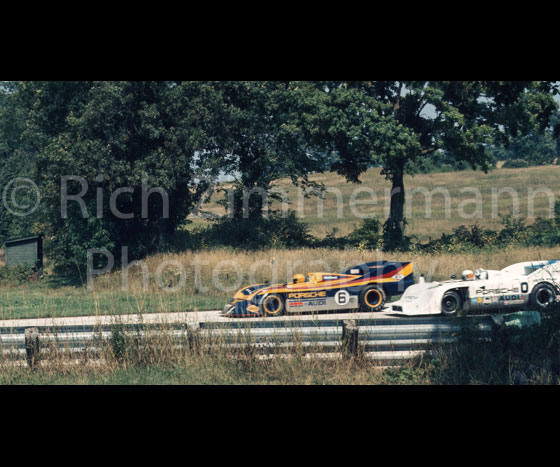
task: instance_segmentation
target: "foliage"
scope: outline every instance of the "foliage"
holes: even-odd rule
[[[486,340],[480,331],[465,326],[456,344],[437,349],[437,358],[422,368],[433,384],[558,384],[560,377],[560,310],[557,309],[543,315],[541,325],[522,329],[496,328],[491,340]]]
[[[509,159],[504,163],[502,167],[505,168],[525,168],[530,166],[531,165],[530,161],[529,161],[525,159],[513,158],[515,159]]]
[[[288,216],[281,216],[278,211],[265,218],[259,219],[254,218],[238,219],[226,217],[209,227],[195,229],[181,245],[180,249],[195,249],[224,246],[246,249],[311,247],[340,249],[355,248],[366,250],[382,249],[384,252],[397,250],[392,238],[381,227],[380,220],[373,218],[365,219],[347,236],[337,236],[337,228],[322,238],[317,238],[310,234],[308,225],[299,220],[293,211],[289,211]],[[399,251],[436,254],[441,253],[455,253],[502,248],[512,245],[531,247],[536,246],[552,247],[560,244],[560,203],[555,204],[555,218],[536,217],[534,224],[526,225],[526,220],[508,215],[501,217],[502,228],[498,230],[483,228],[476,224],[469,226],[462,225],[456,228],[450,233],[442,233],[440,237],[424,243],[420,242],[414,235],[404,237],[404,242],[400,243]]]
[[[438,253],[445,252],[450,253],[465,252],[480,249],[504,248],[510,245],[525,246],[554,246],[560,244],[560,224],[557,217],[553,219],[537,217],[534,223],[527,226],[524,219],[515,218],[511,216],[503,216],[502,221],[503,228],[499,231],[482,228],[475,224],[469,227],[462,225],[457,228],[450,234],[443,233],[440,238],[432,240],[424,244],[415,243],[411,249],[428,253]],[[560,204],[557,203],[555,209],[558,215]]]
[[[341,159],[332,167],[352,181],[358,181],[361,173],[372,164],[382,166],[382,173],[393,183],[390,216],[384,227],[385,237],[396,250],[405,247],[404,198],[403,174],[421,171],[423,159],[438,150],[446,150],[452,153],[457,161],[463,161],[471,167],[486,171],[491,167],[493,159],[487,148],[491,144],[506,144],[510,136],[543,133],[558,106],[552,97],[558,93],[558,86],[550,82],[510,81],[491,82],[477,81],[416,81],[410,82],[384,81],[329,83],[332,99],[327,104],[342,114],[329,120],[338,123],[336,134],[327,133]]]
[[[0,267],[0,284],[4,285],[7,284],[14,285],[18,285],[29,281],[32,277],[35,272],[35,268],[31,266],[6,266],[4,267]]]
[[[381,225],[378,219],[373,218],[369,218],[363,220],[350,234],[344,237],[336,237],[337,229],[335,228],[322,239],[313,238],[313,244],[315,247],[336,248],[342,249],[347,247],[356,248],[362,250],[382,248]]]
[[[455,172],[470,169],[469,164],[464,161],[458,161],[454,155],[449,151],[443,150],[437,150],[421,159],[417,171],[421,173]],[[490,164],[494,165],[493,160]]]
[[[215,88],[221,99],[220,120],[213,129],[215,142],[222,156],[220,163],[224,172],[235,176],[233,196],[233,204],[227,206],[235,218],[248,217],[261,218],[264,202],[263,195],[275,198],[275,194],[271,192],[274,180],[288,176],[294,183],[306,186],[315,184],[308,180],[308,174],[325,169],[325,160],[333,157],[316,144],[313,135],[316,131],[316,123],[312,118],[321,102],[321,92],[309,82],[245,81],[220,81],[207,84]],[[248,212],[244,212],[243,195],[247,196],[254,189],[257,195],[248,197]]]
[[[243,218],[226,217],[209,227],[197,230],[191,238],[191,245],[196,248],[218,246],[226,246],[247,249],[280,248],[291,248],[307,246],[311,246],[313,238],[309,233],[309,227],[298,219],[293,211],[288,211],[286,216],[274,211],[264,218],[249,217]]]
[[[489,149],[496,159],[505,160],[503,167],[510,168],[525,167],[539,165],[552,164],[560,155],[560,140],[558,137],[560,117],[560,111],[555,111],[551,116],[549,125],[544,132],[538,132],[532,131],[525,135],[518,135],[512,138],[503,145],[495,145]]]
[[[272,190],[276,179],[289,176],[295,185],[318,186],[308,178],[311,173],[332,169],[355,183],[371,165],[380,166],[393,188],[389,218],[383,227],[383,247],[388,250],[408,250],[414,242],[405,234],[404,201],[404,175],[449,167],[489,170],[495,159],[490,146],[510,145],[537,161],[550,161],[551,142],[558,137],[560,126],[553,97],[559,92],[555,83],[526,81],[304,81],[123,81],[37,81],[0,84],[0,185],[24,173],[41,188],[41,207],[33,215],[19,218],[0,212],[0,238],[45,231],[51,260],[57,268],[66,270],[85,264],[87,248],[107,248],[119,264],[122,246],[128,246],[129,261],[168,248],[174,236],[220,175],[234,176],[232,214],[236,222],[227,219],[208,231],[202,241],[244,245],[307,245],[313,240],[294,218],[263,217],[264,195],[279,198]],[[76,175],[68,184],[68,194],[79,194],[87,183],[87,190],[82,197],[88,215],[76,201],[68,201],[68,216],[61,213],[61,177]],[[346,245],[381,245],[378,237],[358,230]],[[166,193],[151,193],[143,205],[145,191],[157,187]],[[256,190],[248,199],[248,213],[243,212],[243,196]],[[537,138],[545,138],[539,153],[533,155]],[[458,232],[459,242],[472,242],[464,232]],[[330,235],[326,243],[342,245]],[[551,242],[549,237],[534,241]]]
[[[373,218],[363,220],[359,227],[347,236],[347,245],[354,247],[358,247],[362,249],[376,249],[382,247],[382,238],[380,232],[381,226],[379,220]]]
[[[35,158],[35,153],[28,141],[21,138],[26,126],[27,110],[23,107],[16,83],[0,83],[0,197],[6,195],[7,202],[14,208],[11,199],[13,193],[15,203],[20,206],[33,206],[36,200],[34,192],[27,190],[13,190],[16,186],[12,184],[12,190],[4,192],[10,182],[18,177],[24,177],[36,183]],[[0,207],[0,246],[6,239],[28,235],[32,233],[40,233],[40,229],[37,225],[37,215],[19,216],[11,214],[2,203]]]
[[[48,233],[51,244],[51,258],[60,269],[68,269],[75,265],[85,265],[87,248],[105,248],[113,254],[117,265],[121,259],[121,247],[127,246],[130,259],[137,259],[162,247],[209,187],[205,177],[217,176],[216,156],[212,149],[213,134],[207,133],[205,115],[214,115],[215,95],[210,89],[190,83],[150,82],[94,82],[81,85],[64,107],[57,104],[61,90],[50,83],[26,84],[26,90],[34,86],[36,99],[29,98],[33,109],[30,126],[42,148],[37,162],[45,217],[50,228]],[[66,218],[61,211],[61,183],[64,176],[82,177],[68,180],[67,193],[73,195],[86,191],[82,197],[86,210],[70,199]],[[55,120],[45,119],[51,114],[56,116]]]

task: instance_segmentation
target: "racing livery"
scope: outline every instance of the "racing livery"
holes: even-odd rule
[[[501,270],[490,270],[478,269],[474,273],[469,270],[463,271],[461,280],[452,280],[440,282],[425,282],[421,276],[419,283],[408,287],[400,299],[390,304],[390,312],[395,314],[414,315],[440,314],[455,315],[462,309],[465,313],[478,313],[508,311],[530,307],[542,311],[558,301],[560,297],[560,260],[515,263]]]
[[[222,315],[231,317],[242,316],[275,316],[287,313],[345,310],[357,309],[374,312],[382,310],[388,297],[402,294],[407,287],[414,284],[413,262],[399,262],[378,261],[355,266],[340,274],[336,273],[312,272],[307,275],[299,274],[293,275],[293,283],[252,285],[237,292],[232,302],[225,306]]]

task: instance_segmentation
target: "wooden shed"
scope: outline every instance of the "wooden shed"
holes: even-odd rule
[[[30,266],[34,266],[38,269],[43,268],[43,242],[42,235],[38,235],[34,236],[24,237],[7,240],[5,243],[5,260],[6,266],[26,265]]]

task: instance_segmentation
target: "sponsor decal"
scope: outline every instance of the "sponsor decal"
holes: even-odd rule
[[[404,276],[400,274],[397,274],[392,277],[396,280],[400,280],[404,279]]]
[[[501,296],[500,295],[499,300],[502,305],[513,305],[524,304],[526,300],[526,295],[507,295],[505,296]]]
[[[484,304],[482,305],[498,304],[502,306],[511,305],[516,305],[525,303],[528,295],[518,294],[510,294],[506,295],[500,295],[488,297],[477,297],[471,298],[471,303],[474,304]]]
[[[340,277],[336,276],[328,275],[330,276],[324,275],[323,278],[324,281],[333,280],[340,279],[338,278]]]
[[[524,300],[524,296],[522,295],[505,295],[499,297],[499,301],[505,301],[520,300]]]
[[[478,295],[498,295],[512,293],[519,293],[519,288],[515,287],[511,287],[513,288],[508,288],[486,289],[480,289],[476,290],[475,294]]]
[[[300,301],[289,301],[288,304],[289,307],[313,306],[326,306],[326,299],[322,299],[316,300],[310,299],[312,300]]]
[[[293,292],[288,294],[288,299],[304,299],[311,298],[326,297],[326,291],[314,291],[310,292]]]

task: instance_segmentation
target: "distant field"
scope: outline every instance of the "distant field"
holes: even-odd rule
[[[455,172],[424,174],[404,177],[407,200],[406,216],[408,221],[407,233],[417,235],[421,241],[440,236],[442,232],[450,232],[458,226],[476,224],[485,228],[500,229],[500,215],[512,214],[525,219],[530,223],[538,216],[549,216],[551,207],[560,194],[560,165],[510,169],[495,169],[487,174],[470,170]],[[317,212],[321,204],[316,196],[298,201],[298,191],[289,180],[279,180],[278,187],[287,193],[289,205],[310,227],[313,234],[321,238],[337,227],[339,236],[349,234],[361,221],[361,217],[372,216],[384,221],[388,215],[391,185],[380,173],[380,169],[370,169],[361,178],[362,184],[347,183],[344,178],[332,173],[320,174],[310,177],[314,181],[322,183],[331,190],[324,196],[322,214]],[[203,210],[222,215],[226,212],[217,202],[225,196],[221,193],[203,206]],[[204,219],[193,219],[193,225],[206,224]],[[271,205],[273,209],[282,209],[282,203],[276,202]],[[351,202],[353,194],[355,203],[352,210]]]

